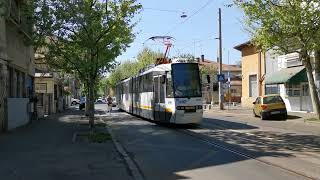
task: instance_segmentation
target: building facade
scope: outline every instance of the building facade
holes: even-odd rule
[[[252,103],[257,96],[272,94],[280,94],[286,105],[288,111],[300,111],[311,112],[313,111],[311,99],[309,93],[308,79],[307,76],[306,71],[299,58],[299,53],[292,53],[283,55],[279,55],[276,51],[272,50],[265,52],[261,52],[253,45],[249,42],[246,42],[235,47],[235,49],[241,51],[242,55],[242,106],[247,107],[252,107]],[[312,62],[313,68],[317,65],[313,56]],[[315,79],[315,83],[319,88],[319,80]],[[313,73],[315,77],[320,75],[314,72]]]
[[[242,56],[241,61],[242,67],[242,90],[241,105],[245,107],[252,107],[252,103],[255,101],[256,97],[265,94],[265,89],[264,78],[266,73],[265,58],[265,53],[263,53],[257,49],[254,45],[252,45],[250,41],[249,41],[242,44],[236,46],[235,49],[240,51]]]
[[[68,100],[67,96],[65,96],[65,85],[64,83],[65,77],[61,75],[60,76],[58,72],[54,72],[47,64],[44,59],[43,51],[46,49],[40,48],[35,55],[35,67],[36,71],[35,76],[35,91],[37,99],[37,112],[39,117],[42,117],[46,115],[54,114],[58,112],[62,112],[66,108]],[[69,81],[67,85],[69,86]]]
[[[28,123],[31,119],[33,110],[33,106],[31,100],[34,94],[34,56],[33,47],[26,44],[26,41],[30,40],[30,36],[23,28],[22,24],[26,21],[21,14],[21,8],[23,5],[24,0],[8,0],[6,6],[0,7],[0,14],[5,14],[5,16],[0,16],[0,91],[0,131],[6,131]]]
[[[241,69],[240,67],[236,65],[232,65],[222,64],[222,73],[225,76],[226,80],[223,86],[224,96],[225,103],[226,102],[235,102],[240,103],[241,101],[242,84],[241,81],[242,81],[241,76]],[[217,104],[219,101],[218,83],[217,78],[217,73],[211,74],[206,74],[202,73],[201,75],[202,89],[203,99],[205,104]],[[206,66],[216,70],[218,73],[219,63],[217,62],[206,59],[205,60],[203,55],[202,57],[197,60],[199,65],[200,70]],[[228,81],[228,77],[230,77],[229,80],[231,81]]]
[[[309,92],[308,80],[305,68],[304,67],[299,59],[299,53],[289,53],[291,54],[282,55],[278,57],[278,63],[277,70],[271,73],[267,74],[266,79],[266,86],[273,87],[271,92],[270,92],[271,88],[267,93],[271,94],[271,93],[276,94],[274,93],[280,94],[284,101],[286,105],[288,111],[301,111],[312,112],[313,110],[311,99]]]

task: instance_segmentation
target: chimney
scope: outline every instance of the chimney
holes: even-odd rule
[[[201,55],[201,61],[204,62],[204,55]]]

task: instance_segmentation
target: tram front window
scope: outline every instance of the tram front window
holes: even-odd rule
[[[179,98],[180,97],[201,97],[201,90],[200,85],[199,70],[198,65],[193,63],[189,63],[191,64],[173,64],[172,67],[173,78],[174,92],[174,96]]]

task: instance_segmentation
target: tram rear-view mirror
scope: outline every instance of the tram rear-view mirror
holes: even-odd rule
[[[166,81],[166,77],[167,76],[163,75],[161,77],[161,82],[163,85]]]
[[[210,75],[207,75],[207,83],[210,83],[211,82],[210,77]]]

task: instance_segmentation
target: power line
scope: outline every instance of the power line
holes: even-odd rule
[[[159,11],[166,12],[177,13],[181,13],[185,11],[174,10],[164,9],[150,8],[144,8],[143,6],[144,11],[145,10]]]
[[[205,4],[196,11],[191,15],[183,21],[175,25],[172,29],[168,31],[165,35],[167,35],[178,28],[179,26],[180,25],[184,23],[194,16],[200,12],[201,12],[201,10],[208,6],[210,3],[215,2],[212,0],[208,0]]]

